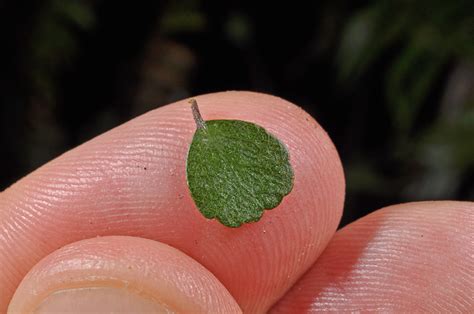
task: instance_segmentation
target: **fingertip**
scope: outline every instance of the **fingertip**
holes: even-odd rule
[[[299,107],[281,98],[265,94],[249,92],[226,92],[196,97],[204,119],[238,119],[255,123],[263,127],[277,138],[287,147],[294,172],[294,185],[292,191],[285,197],[279,206],[265,213],[258,223],[242,226],[240,235],[231,241],[235,252],[228,252],[229,257],[215,259],[216,263],[225,260],[237,268],[217,268],[216,273],[223,281],[237,300],[245,300],[244,311],[266,311],[314,262],[324,249],[336,230],[342,214],[345,194],[345,183],[342,165],[336,149],[328,135],[315,119]],[[248,287],[246,281],[250,278],[259,284]],[[212,270],[218,267],[210,266]],[[242,278],[242,273],[248,275]]]
[[[273,308],[272,313],[285,313],[323,311],[346,312],[372,311],[381,312],[472,312],[474,305],[472,294],[474,290],[472,265],[472,226],[474,219],[474,202],[437,201],[408,203],[386,207],[358,220],[337,232],[322,255],[312,267]]]
[[[334,234],[342,213],[345,185],[341,162],[331,139],[313,118],[295,105],[278,97],[250,92],[224,92],[194,97],[198,102],[204,119],[237,119],[256,123],[278,138],[287,147],[294,172],[294,187],[277,208],[265,212],[259,222],[232,229],[222,226],[218,221],[205,219],[196,208],[187,188],[185,169],[187,152],[196,126],[187,99],[157,109],[124,124],[72,150],[26,177],[6,192],[0,199],[3,216],[0,222],[0,230],[7,230],[8,237],[0,238],[0,247],[5,248],[6,254],[0,257],[0,268],[10,270],[0,274],[0,281],[5,282],[7,292],[0,296],[0,311],[4,308],[21,277],[44,255],[68,243],[101,235],[129,235],[152,239],[168,244],[186,253],[210,270],[227,288],[245,311],[263,312],[280,297],[314,262]]]
[[[155,241],[138,238],[113,236],[85,240],[73,243],[54,252],[38,263],[28,274],[17,289],[8,309],[9,313],[38,313],[67,312],[72,309],[76,312],[164,312],[168,313],[181,312],[212,313],[241,313],[240,308],[222,284],[208,271],[194,260],[170,246]]]

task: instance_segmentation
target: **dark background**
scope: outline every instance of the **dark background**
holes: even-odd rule
[[[347,181],[347,198],[342,225],[383,206],[408,201],[432,199],[474,200],[474,14],[473,1],[402,1],[308,1],[304,2],[216,1],[139,1],[133,6],[130,1],[66,1],[62,0],[26,1],[0,1],[0,162],[0,191],[47,161],[91,138],[142,113],[170,102],[193,95],[224,90],[252,90],[274,94],[300,105],[320,122],[334,141],[344,164]]]

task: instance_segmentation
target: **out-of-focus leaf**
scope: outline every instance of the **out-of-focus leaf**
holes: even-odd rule
[[[225,29],[228,37],[236,46],[241,46],[248,42],[251,36],[252,32],[250,22],[246,16],[242,14],[235,13],[229,17],[226,24]]]
[[[387,95],[395,126],[400,131],[400,135],[405,136],[411,127],[418,111],[423,101],[430,90],[431,84],[439,73],[445,61],[444,57],[430,54],[425,48],[415,44],[409,44],[397,60],[389,73],[387,83]]]
[[[77,49],[76,35],[70,28],[74,25],[87,30],[93,27],[95,19],[92,8],[87,2],[53,0],[45,3],[38,14],[36,25],[32,34],[30,44],[29,59],[30,77],[37,94],[49,102],[52,102],[55,94],[55,84],[54,82],[57,71],[66,63],[72,59]]]
[[[206,21],[205,17],[199,9],[197,1],[189,0],[187,1],[171,1],[165,10],[160,21],[160,29],[164,34],[168,34],[180,32],[193,32],[202,31],[206,26]]]
[[[381,1],[372,7],[363,10],[358,14],[351,18],[343,32],[340,47],[337,54],[337,60],[340,71],[340,75],[341,79],[351,81],[357,78],[374,62],[385,49],[394,44],[398,39],[409,21],[407,19],[405,15],[394,15],[392,5],[387,1]]]
[[[374,2],[350,19],[343,32],[339,49],[336,58],[339,70],[339,75],[343,80],[352,81],[358,78],[369,69],[387,49],[399,46],[403,47],[398,54],[393,57],[392,65],[387,75],[387,97],[394,113],[394,121],[403,133],[409,129],[421,104],[446,61],[456,57],[474,59],[474,20],[471,1],[462,0],[458,1],[407,1],[383,0]]]
[[[94,13],[91,6],[83,1],[68,1],[56,0],[52,2],[52,11],[56,14],[58,18],[71,21],[74,24],[84,29],[90,29],[94,26],[95,22],[95,18]]]
[[[444,121],[436,125],[426,133],[420,142],[421,151],[433,146],[441,147],[442,146],[447,147],[451,156],[448,162],[445,166],[461,169],[465,169],[470,166],[474,166],[474,147],[473,143],[474,139],[474,108],[465,111],[462,116],[455,120],[447,123]]]

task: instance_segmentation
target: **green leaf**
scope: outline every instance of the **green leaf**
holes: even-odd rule
[[[293,186],[293,171],[289,161],[288,151],[280,141],[261,127],[253,123],[237,120],[219,120],[203,121],[199,113],[196,102],[192,99],[193,111],[197,126],[187,157],[187,182],[192,196],[198,208],[205,217],[210,219],[216,218],[223,224],[229,227],[238,227],[244,223],[259,221],[265,209],[272,209],[279,205],[283,197],[289,193]]]

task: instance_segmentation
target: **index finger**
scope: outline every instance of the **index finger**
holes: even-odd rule
[[[266,95],[246,92],[226,92],[196,97],[205,119],[238,119],[257,123],[281,140],[288,149],[295,176],[293,189],[277,208],[266,212],[260,221],[234,229],[228,228],[215,221],[202,218],[189,194],[185,174],[186,155],[195,127],[189,105],[185,100],[157,109],[112,130],[76,148],[37,170],[0,194],[0,270],[0,284],[2,291],[0,298],[0,311],[5,310],[14,291],[22,278],[37,261],[62,246],[75,241],[100,235],[132,235],[161,241],[183,251],[209,269],[226,287],[245,311],[263,311],[276,301],[317,258],[335,231],[341,215],[344,196],[344,182],[341,164],[333,144],[322,128],[303,110],[282,99]]]

